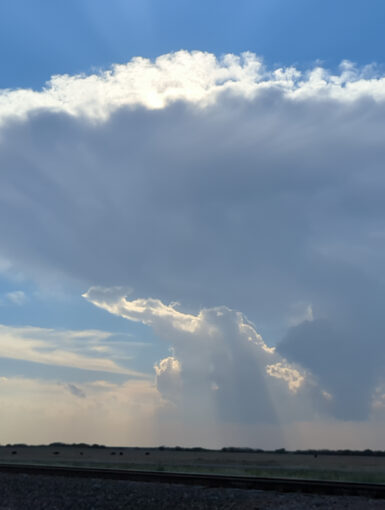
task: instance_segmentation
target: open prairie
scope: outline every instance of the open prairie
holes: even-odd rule
[[[104,467],[127,469],[140,469],[164,471],[179,471],[198,472],[305,478],[360,481],[385,483],[385,456],[346,455],[334,455],[318,453],[317,456],[309,454],[292,453],[242,452],[234,452],[207,450],[183,450],[148,448],[141,448],[50,446],[1,446],[0,451],[0,463],[17,463],[66,465]]]

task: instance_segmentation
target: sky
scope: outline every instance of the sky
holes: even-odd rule
[[[204,2],[176,1],[70,0],[66,2],[5,0],[0,6],[0,372],[1,443],[85,442],[127,446],[164,444],[213,447],[383,449],[382,431],[385,424],[384,264],[385,248],[384,164],[385,80],[382,21],[385,11],[382,1],[277,0]]]

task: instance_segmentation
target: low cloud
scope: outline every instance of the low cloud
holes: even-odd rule
[[[277,351],[288,359],[301,364],[305,369],[309,370],[326,391],[333,396],[331,406],[333,414],[340,419],[361,420],[367,419],[373,408],[373,402],[377,387],[384,379],[384,373],[385,347],[380,343],[376,332],[359,327],[356,320],[347,325],[319,319],[311,322],[306,321],[290,329],[286,336],[277,347]]]
[[[170,439],[165,430],[171,425],[175,437],[193,444],[195,437],[204,445],[246,444],[267,446],[281,444],[291,448],[349,448],[380,447],[380,430],[385,418],[385,386],[381,361],[375,353],[362,365],[359,352],[362,347],[355,336],[346,345],[327,321],[318,320],[306,321],[291,328],[285,339],[276,347],[269,347],[244,315],[224,307],[202,310],[196,315],[180,311],[177,304],[166,305],[157,299],[130,299],[100,288],[91,288],[83,295],[91,303],[127,320],[141,322],[149,326],[169,345],[171,355],[155,363],[156,385],[164,403],[157,409],[157,420],[164,437]],[[362,366],[372,368],[366,373],[362,373]],[[255,443],[255,433],[264,442]],[[268,423],[270,434],[265,427]]]
[[[310,373],[303,370],[298,366],[289,363],[264,342],[253,326],[242,314],[223,307],[201,310],[198,315],[184,313],[176,309],[174,305],[166,305],[157,299],[139,299],[130,301],[124,296],[111,298],[111,292],[92,287],[84,296],[90,302],[114,314],[132,321],[139,321],[152,327],[157,335],[167,342],[172,354],[155,365],[157,387],[164,399],[173,404],[185,422],[196,421],[196,417],[211,417],[213,423],[287,423],[294,420],[312,418],[317,414],[327,412],[328,400],[314,382]]]
[[[66,387],[71,394],[79,398],[86,398],[86,395],[84,391],[76,385],[71,383],[70,383],[66,385]]]

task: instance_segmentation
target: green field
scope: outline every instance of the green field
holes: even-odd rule
[[[56,446],[2,446],[0,450],[0,463],[13,463],[113,468],[163,471],[230,474],[272,477],[282,477],[380,483],[385,483],[385,456],[363,455],[347,455],[288,453],[248,452],[233,452],[206,450],[193,451],[180,449],[93,447]]]

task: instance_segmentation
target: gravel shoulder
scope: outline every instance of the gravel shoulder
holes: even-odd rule
[[[15,474],[0,474],[0,510],[110,510],[146,509],[150,510],[175,509],[194,509],[198,510],[211,509],[242,509],[246,510],[275,509],[300,510],[323,509],[341,509],[358,510],[385,509],[385,500],[374,500],[358,497],[324,496],[300,494],[290,494],[232,489],[211,489],[198,487],[152,483],[145,483],[109,480],[70,478]]]

